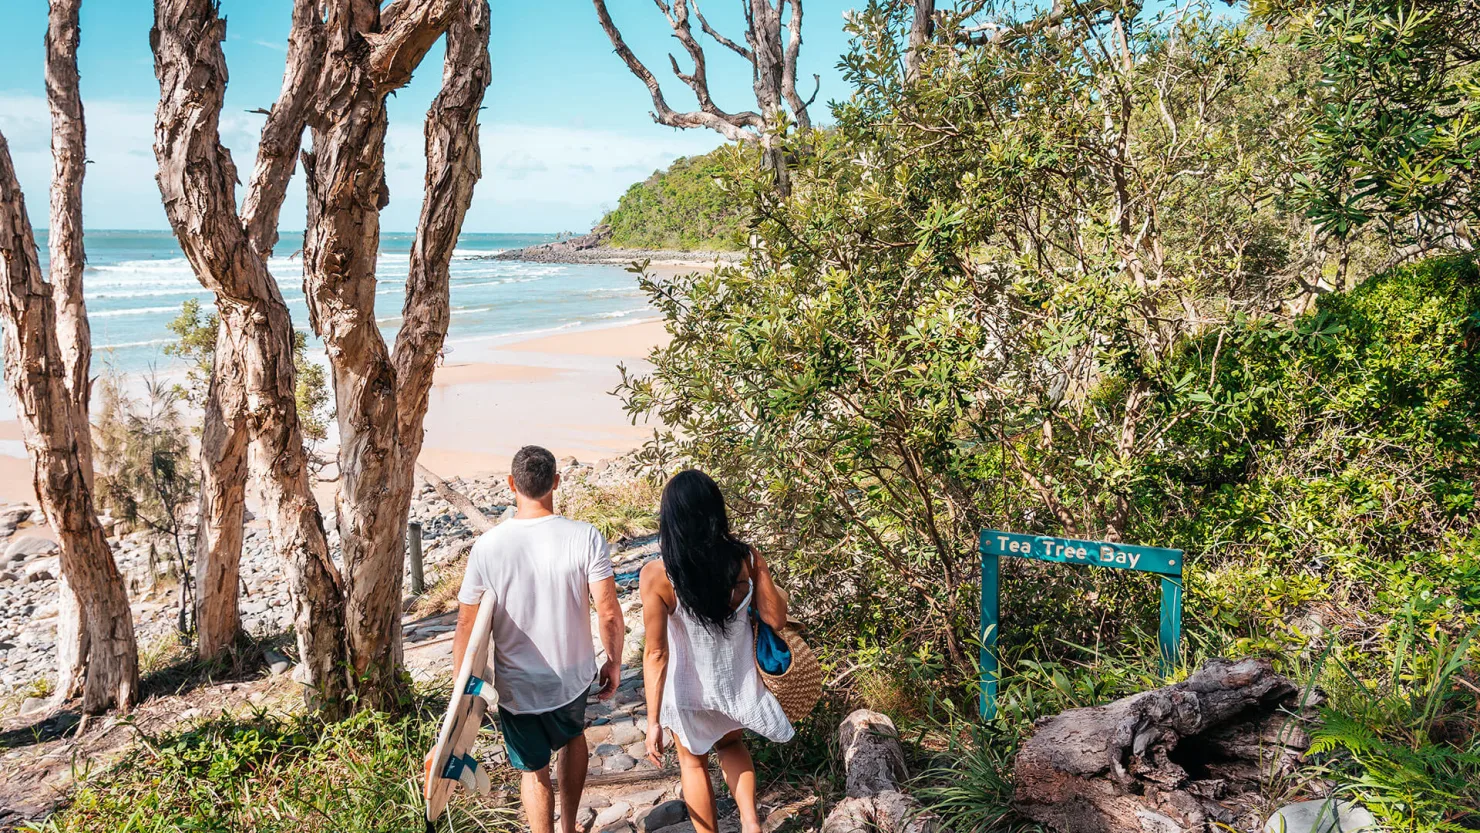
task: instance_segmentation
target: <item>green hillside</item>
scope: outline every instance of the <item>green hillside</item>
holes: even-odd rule
[[[744,215],[737,203],[716,184],[723,147],[702,156],[680,158],[644,181],[632,185],[620,201],[617,208],[606,215],[601,222],[611,227],[610,245],[617,247],[682,250],[733,250],[739,248],[736,237],[744,226]]]

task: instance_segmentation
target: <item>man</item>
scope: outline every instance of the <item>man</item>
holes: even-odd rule
[[[499,697],[498,717],[511,765],[522,771],[521,798],[532,833],[553,833],[553,794],[550,770],[552,755],[559,750],[559,782],[563,833],[573,833],[587,770],[588,752],[584,734],[586,696],[594,674],[599,678],[601,699],[611,698],[620,682],[624,627],[611,560],[605,540],[593,526],[554,514],[553,493],[560,483],[554,456],[544,448],[526,445],[514,457],[509,483],[516,496],[516,514],[479,538],[473,546],[459,595],[460,606],[453,646],[454,668],[460,668],[482,597],[489,593],[496,606],[492,620],[494,684]],[[595,603],[606,660],[597,674],[587,598]]]

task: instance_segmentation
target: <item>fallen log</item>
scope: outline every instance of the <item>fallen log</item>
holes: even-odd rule
[[[1297,684],[1274,672],[1267,660],[1212,661],[1181,683],[1131,696],[1103,706],[1075,709],[1038,721],[1016,757],[1014,808],[1025,816],[1065,833],[1175,833],[1221,829],[1256,830],[1262,826],[1260,787],[1273,779],[1293,776],[1310,739],[1302,729],[1301,692]]]
[[[447,503],[464,514],[468,522],[479,533],[487,532],[495,526],[496,522],[489,518],[465,495],[455,489],[442,478],[418,462],[415,469],[427,484],[431,485],[435,492]]]
[[[932,833],[938,829],[937,819],[923,810],[917,801],[902,791],[901,783],[909,776],[897,731],[889,717],[880,713],[861,709],[849,715],[839,727],[839,744],[843,754],[846,777],[846,798],[835,806],[823,822],[822,833],[862,833],[876,830],[885,833]]]

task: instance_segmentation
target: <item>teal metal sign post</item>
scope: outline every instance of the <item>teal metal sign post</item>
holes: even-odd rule
[[[996,648],[999,631],[1000,601],[1000,558],[1004,556],[1078,565],[1091,565],[1160,574],[1162,592],[1159,635],[1162,674],[1169,674],[1180,652],[1183,582],[1183,554],[1180,550],[983,530],[980,539],[982,562],[981,627],[981,715],[988,720],[995,715],[1000,669]]]

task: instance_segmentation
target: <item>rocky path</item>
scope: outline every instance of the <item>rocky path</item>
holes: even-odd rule
[[[671,751],[662,769],[645,758],[645,741],[649,717],[644,697],[641,657],[644,632],[636,576],[643,564],[658,556],[656,538],[648,537],[620,547],[614,557],[626,627],[623,679],[614,698],[605,702],[588,696],[585,733],[589,752],[587,786],[577,827],[592,833],[690,833],[693,829],[681,797],[677,767]],[[451,643],[456,614],[448,613],[407,625],[405,658],[414,676],[427,679],[451,675]],[[762,794],[762,815],[769,818],[767,830],[775,831],[796,819],[816,804],[816,797],[800,795],[784,788]],[[502,770],[509,784],[517,784],[515,773],[509,769],[495,722],[490,720],[475,752],[496,772]],[[733,803],[726,798],[721,798],[721,833],[738,833],[741,825]],[[717,796],[728,796],[717,769],[711,772]],[[517,786],[495,799],[517,804]]]
[[[53,673],[56,614],[55,548],[40,513],[27,506],[0,507],[0,694],[9,693],[9,714],[0,714],[0,826],[45,814],[70,788],[76,757],[101,767],[129,752],[140,728],[160,735],[208,714],[271,703],[290,709],[297,699],[288,658],[271,654],[263,677],[151,695],[126,722],[104,717],[80,745],[70,737],[77,717],[71,712],[50,713],[45,681]],[[586,734],[590,751],[588,786],[579,821],[588,833],[685,833],[691,829],[681,799],[675,761],[660,769],[644,758],[647,717],[641,678],[642,612],[637,590],[637,571],[658,553],[655,537],[617,545],[614,557],[627,630],[623,680],[613,701],[588,701]],[[424,598],[407,600],[408,614],[403,624],[406,665],[422,681],[450,678],[455,612],[446,612],[467,550],[476,536],[465,518],[425,485],[413,501],[410,520],[420,525],[429,591]],[[141,533],[114,536],[115,557],[128,583],[140,648],[176,643],[179,566],[168,543]],[[243,557],[243,625],[258,637],[283,633],[290,621],[289,598],[264,527],[250,520]],[[510,511],[513,500],[502,477],[451,482],[485,514],[496,519]],[[518,806],[517,777],[507,766],[496,726],[491,721],[477,750],[506,787],[494,800]],[[623,482],[633,476],[619,464],[583,465],[567,459],[562,465],[565,482],[581,481],[600,486]],[[763,796],[763,811],[771,815],[773,830],[817,802],[815,798],[782,790]],[[722,804],[722,829],[728,833],[740,830],[733,804]],[[716,795],[726,795],[716,771]]]

